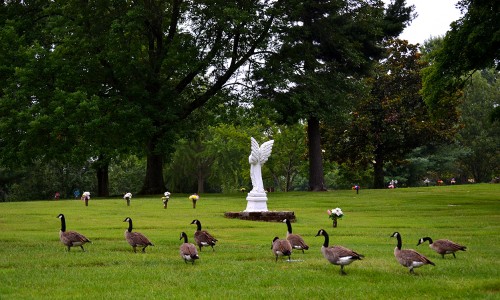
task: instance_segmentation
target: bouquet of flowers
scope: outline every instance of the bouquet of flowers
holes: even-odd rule
[[[88,206],[88,201],[90,198],[90,192],[87,191],[82,194],[82,198],[81,199],[85,201],[85,205]]]
[[[344,215],[341,209],[337,207],[337,208],[330,210],[329,208],[327,211],[328,216],[329,214],[329,218],[333,220],[333,227],[337,227],[337,220],[343,217]]]
[[[123,198],[127,201],[127,206],[130,206],[130,201],[132,197],[132,194],[129,192],[125,194]]]
[[[171,193],[167,191],[164,193],[164,197],[161,198],[161,199],[163,203],[164,209],[167,208],[168,203],[169,199]]]
[[[199,195],[195,193],[195,194],[192,195],[188,198],[192,201],[193,205],[193,208],[196,208],[196,203],[198,199],[199,201]]]

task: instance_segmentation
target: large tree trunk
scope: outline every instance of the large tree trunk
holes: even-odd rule
[[[377,189],[381,189],[385,188],[384,175],[384,158],[380,155],[377,153],[375,153],[374,174],[374,188]]]
[[[101,166],[96,170],[97,172],[98,196],[101,197],[108,197],[109,195],[109,182],[108,165],[104,166]]]
[[[163,175],[163,162],[164,160],[162,155],[156,154],[154,150],[156,145],[153,141],[148,144],[148,150],[147,161],[146,174],[142,188],[140,194],[146,195],[157,194],[162,194],[165,189],[165,185]]]
[[[97,196],[102,197],[108,197],[109,195],[109,161],[105,155],[100,155],[98,159],[95,163],[96,174],[97,178]]]
[[[322,154],[320,132],[320,124],[319,120],[315,117],[310,117],[308,120],[308,127],[307,129],[309,145],[309,191],[326,191],[324,183],[324,179],[322,159]]]

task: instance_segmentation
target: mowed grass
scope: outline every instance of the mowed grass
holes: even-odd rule
[[[294,233],[301,234],[310,247],[305,253],[293,252],[291,262],[281,259],[276,262],[270,249],[273,236],[286,237],[286,224],[274,222],[258,222],[224,218],[224,212],[245,210],[246,205],[245,194],[222,195],[218,194],[203,194],[194,210],[186,195],[173,194],[166,210],[159,197],[134,197],[129,208],[122,199],[91,199],[88,208],[79,200],[41,201],[0,204],[0,299],[234,299],[406,299],[410,298],[453,299],[500,299],[500,185],[478,184],[453,186],[385,190],[337,191],[318,193],[297,192],[268,194],[268,210],[294,210],[297,220],[292,224]],[[204,247],[196,264],[185,264],[179,255],[180,233],[184,230],[192,243],[196,226],[189,223],[195,218],[220,241],[214,251]],[[320,250],[324,237],[314,237],[322,227],[330,234],[330,244],[342,245],[365,255],[365,259],[346,266],[347,276],[339,275],[339,266],[330,265],[322,256]],[[403,248],[415,249],[435,262],[436,266],[424,266],[415,270],[416,275],[409,274],[408,270],[398,264],[393,255],[396,239],[388,237],[395,231],[399,231],[403,239]],[[75,230],[87,236],[94,244],[85,244],[86,252],[74,247],[69,253],[59,240],[60,220],[56,218],[59,213],[65,213],[68,230]],[[434,239],[447,238],[467,246],[467,251],[443,258],[425,245],[416,246],[418,239],[427,235]],[[146,253],[134,253],[123,237],[128,224],[122,221],[128,216],[134,220],[134,230],[146,235],[156,246],[146,248]],[[345,215],[336,229],[327,217],[326,209],[341,207]]]

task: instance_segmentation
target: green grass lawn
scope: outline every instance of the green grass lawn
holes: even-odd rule
[[[412,298],[449,299],[500,299],[500,185],[479,184],[451,186],[386,190],[336,191],[317,193],[297,192],[268,194],[268,210],[293,210],[298,220],[292,224],[294,233],[301,234],[310,247],[305,253],[293,252],[291,262],[275,259],[270,249],[273,236],[286,237],[286,223],[258,222],[224,218],[224,212],[245,210],[246,205],[245,194],[222,195],[218,194],[202,194],[195,210],[186,195],[173,194],[167,209],[163,209],[160,196],[144,198],[134,197],[129,208],[123,199],[91,199],[88,208],[79,200],[0,203],[0,299],[112,299],[191,299],[286,299],[291,298],[314,299],[402,299]],[[204,228],[220,240],[214,253],[210,248],[204,248],[195,264],[185,264],[179,255],[180,233],[184,230],[192,243],[196,226],[189,223],[197,217]],[[345,266],[346,276],[339,275],[339,266],[330,265],[322,256],[320,250],[324,237],[314,237],[321,227],[330,234],[330,244],[342,245],[365,255],[365,259]],[[415,269],[416,275],[412,275],[396,261],[392,253],[397,241],[389,235],[398,230],[403,237],[403,248],[412,248],[425,255],[437,265]],[[94,243],[85,245],[86,253],[75,247],[69,253],[59,240],[60,220],[56,217],[60,213],[66,214],[67,230],[75,230],[87,236]],[[428,247],[428,243],[416,247],[418,239],[426,236],[436,239],[446,238],[467,246],[467,251],[443,258]],[[146,248],[146,253],[134,253],[123,237],[128,224],[122,221],[128,216],[134,220],[134,230],[146,235],[156,246]],[[345,215],[334,229],[325,210],[340,207]]]

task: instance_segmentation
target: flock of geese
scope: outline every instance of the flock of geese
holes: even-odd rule
[[[345,276],[344,266],[348,265],[357,260],[361,260],[365,256],[343,246],[329,246],[329,235],[324,229],[320,229],[315,236],[324,236],[324,242],[321,248],[322,255],[332,264],[340,266],[340,273]],[[283,223],[287,224],[287,235],[285,240],[278,237],[274,237],[271,248],[276,260],[280,257],[288,257],[289,262],[293,250],[298,250],[303,252],[309,248],[300,235],[292,233],[292,228],[290,220],[284,218]],[[394,255],[399,264],[409,269],[409,273],[414,273],[414,269],[426,265],[436,265],[426,257],[413,249],[402,249],[402,240],[400,232],[394,232],[391,236],[397,238],[397,245],[394,250]],[[67,231],[65,217],[62,213],[57,216],[61,221],[60,240],[67,248],[69,252],[71,247],[78,246],[85,252],[83,245],[92,242],[84,236],[76,231]],[[417,246],[428,241],[429,247],[439,254],[444,258],[444,254],[451,254],[456,258],[455,252],[460,251],[466,251],[466,247],[446,239],[441,239],[434,241],[429,237],[424,237],[418,240]],[[128,222],[128,228],[125,232],[125,238],[135,253],[138,247],[142,247],[142,253],[149,246],[155,246],[146,236],[139,232],[133,232],[133,225],[131,217],[127,217],[123,222]],[[196,219],[190,223],[197,226],[194,236],[195,242],[201,252],[202,247],[211,247],[214,252],[214,247],[218,240],[205,230],[202,230],[200,221]],[[189,243],[186,232],[182,232],[179,239],[183,241],[179,249],[181,258],[186,262],[194,263],[199,258],[198,251],[195,244]]]

